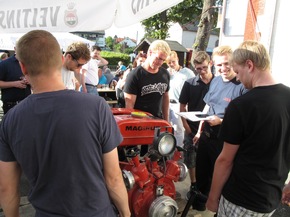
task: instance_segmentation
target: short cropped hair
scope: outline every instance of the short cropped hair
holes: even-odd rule
[[[62,53],[58,42],[54,36],[49,32],[42,30],[32,30],[24,35],[17,41],[16,46],[16,56],[18,60],[24,64],[28,72],[33,76],[43,73],[49,73],[51,69],[61,69],[62,65]]]
[[[0,53],[0,60],[5,60],[7,57],[8,59],[8,57],[7,53],[3,52],[4,53]]]
[[[89,61],[91,58],[90,53],[90,49],[89,51],[88,45],[82,42],[74,42],[68,46],[65,53],[65,57],[68,54],[72,55],[74,59],[75,58],[77,60],[81,58],[85,60],[85,61]]]
[[[231,60],[233,52],[232,48],[230,46],[224,45],[223,46],[219,46],[214,48],[212,55],[212,60],[214,61],[215,56],[219,56],[228,55],[230,59]]]
[[[205,61],[209,62],[208,63],[210,62],[210,58],[209,54],[205,51],[200,51],[196,52],[196,53],[194,57],[193,62],[194,65],[198,64],[202,64]]]
[[[249,41],[245,41],[239,45],[239,46],[233,53],[233,57],[232,61],[240,65],[244,64],[247,60],[251,60],[258,69],[263,70],[270,70],[271,64],[269,53],[265,47],[264,46],[264,45],[256,41],[248,40]]]
[[[140,52],[139,52],[137,56],[135,58],[133,62],[132,67],[135,68],[137,67],[137,60],[140,58],[145,58],[146,59],[147,58],[147,54],[145,53],[142,52],[144,51]]]
[[[167,56],[166,63],[169,63],[170,58],[176,58],[178,61],[179,59],[178,55],[175,51],[171,51],[169,55]]]
[[[167,42],[163,40],[156,40],[152,42],[148,49],[148,51],[157,51],[165,53],[168,56],[170,54],[171,50]]]
[[[99,51],[103,51],[102,50],[99,46],[95,45],[94,44],[91,48],[91,51],[95,51],[95,50]]]

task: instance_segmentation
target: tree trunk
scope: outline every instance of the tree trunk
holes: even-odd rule
[[[214,19],[215,7],[214,7],[216,0],[204,0],[204,3],[200,21],[197,32],[195,41],[193,45],[193,50],[191,58],[191,63],[194,68],[193,61],[196,52],[201,51],[206,51],[206,49],[208,45],[209,39],[214,23]]]

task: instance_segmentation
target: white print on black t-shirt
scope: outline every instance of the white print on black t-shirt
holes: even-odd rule
[[[146,86],[142,87],[141,94],[141,96],[145,95],[155,92],[161,93],[159,94],[162,95],[166,92],[167,86],[167,84],[165,83],[156,83],[158,84],[154,83],[156,84],[150,84]]]

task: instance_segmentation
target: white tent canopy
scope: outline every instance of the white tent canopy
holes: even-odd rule
[[[71,33],[53,32],[52,34],[54,35],[57,40],[59,44],[61,49],[64,51],[66,50],[67,46],[74,42],[79,41],[80,41],[89,45],[87,46],[91,46],[95,44],[95,42],[91,41],[73,34]],[[7,33],[9,34],[2,33],[4,34],[0,34],[0,49],[3,50],[13,51],[16,44],[16,41],[25,33]]]
[[[93,1],[85,0],[14,0],[12,1],[0,0],[0,33],[24,33],[34,29],[43,29],[52,32],[92,31],[103,30],[108,29],[114,22],[116,27],[125,27],[139,22],[165,10],[183,1],[184,0],[97,0]]]

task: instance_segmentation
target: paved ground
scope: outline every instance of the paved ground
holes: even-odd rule
[[[33,217],[35,212],[31,205],[27,200],[26,196],[29,189],[29,187],[24,177],[22,177],[21,184],[21,196],[22,194],[20,209],[20,216],[23,217]],[[188,176],[183,182],[179,182],[175,184],[177,192],[180,193],[180,198],[179,196],[176,200],[179,208],[177,217],[181,217],[183,211],[187,201],[186,201],[185,197],[188,190],[188,187],[190,183]],[[272,217],[290,217],[290,207],[284,205],[280,205]],[[212,217],[214,216],[205,211],[203,212],[199,212],[190,208],[187,217]],[[0,217],[4,217],[4,215],[1,209],[0,210]]]
[[[26,196],[29,190],[29,187],[24,177],[22,177],[21,182],[21,193],[20,214],[21,217],[33,217],[35,213],[34,209],[28,201]],[[179,182],[174,185],[176,185],[176,189],[180,194],[180,198],[179,196],[176,200],[179,208],[177,217],[181,217],[182,213],[187,202],[185,198],[190,182],[189,178],[187,177],[183,182]],[[280,204],[276,211],[273,215],[272,217],[290,217],[290,207]],[[188,212],[187,217],[211,217],[213,216],[209,213],[205,211],[203,212],[199,212],[190,208]],[[1,100],[0,103],[0,122],[2,117],[1,112],[2,112],[1,105]],[[0,217],[4,217],[4,215],[0,206]],[[290,179],[290,175],[289,178],[287,179]]]
[[[177,198],[177,202],[179,207],[179,212],[177,217],[179,217],[181,216],[187,201],[186,201],[185,197],[188,190],[188,186],[190,185],[190,181],[188,177],[187,178],[187,179],[182,182],[178,183],[176,183],[176,190],[181,194],[181,198]],[[273,217],[290,217],[290,207],[280,204],[276,211],[272,216]],[[202,212],[198,212],[197,210],[193,210],[191,207],[190,209],[187,216],[188,217],[212,217],[214,216],[206,211]]]

